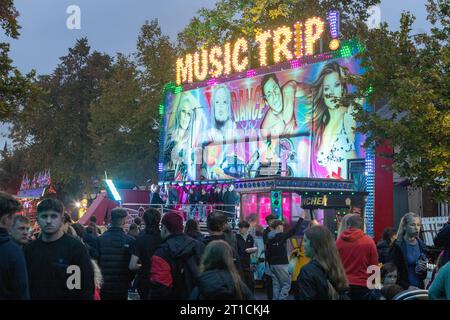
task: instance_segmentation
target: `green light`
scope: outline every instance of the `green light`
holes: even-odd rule
[[[159,106],[159,115],[163,115],[164,113],[164,105],[162,104],[160,105]]]
[[[175,86],[174,93],[176,94],[181,93],[183,91],[183,87],[181,85],[176,87]]]
[[[307,193],[309,192],[305,192],[305,195],[309,194]]]

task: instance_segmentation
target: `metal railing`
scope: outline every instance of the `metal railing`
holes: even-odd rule
[[[130,213],[141,217],[145,211],[150,208],[155,208],[159,210],[163,213],[173,212],[180,213],[200,213],[200,211],[204,209],[209,215],[212,211],[230,215],[231,214],[238,215],[239,211],[239,205],[212,204],[192,204],[176,203],[168,205],[155,204],[153,205],[149,204],[135,203],[123,203],[120,205]]]

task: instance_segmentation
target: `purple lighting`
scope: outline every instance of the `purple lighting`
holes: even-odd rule
[[[300,67],[301,65],[301,64],[299,60],[292,60],[290,61],[291,69],[295,69]]]
[[[211,78],[213,79],[208,80],[207,85],[209,86],[213,86],[217,84],[217,80],[215,78]]]
[[[256,71],[252,69],[250,70],[248,70],[247,73],[247,78],[250,78],[256,76]]]
[[[328,13],[327,18],[329,23],[330,29],[330,33],[332,38],[335,39],[339,37],[339,12],[335,10],[333,10]]]

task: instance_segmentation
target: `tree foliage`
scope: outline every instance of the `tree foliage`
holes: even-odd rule
[[[66,56],[60,57],[60,63],[51,75],[40,76],[36,84],[41,89],[37,98],[29,101],[20,109],[12,121],[13,125],[11,136],[16,144],[26,147],[33,160],[27,164],[27,171],[37,172],[47,168],[51,169],[53,180],[57,182],[57,192],[66,192],[70,194],[76,194],[92,185],[92,178],[95,174],[96,167],[91,155],[94,148],[88,129],[88,125],[91,120],[90,104],[101,96],[101,81],[109,77],[111,66],[111,58],[107,55],[96,52],[91,52],[86,38],[79,40]]]
[[[31,84],[35,74],[33,70],[27,75],[22,75],[17,68],[13,66],[13,62],[8,55],[10,47],[9,43],[0,42],[0,120],[7,120],[11,113],[11,110],[16,108],[23,103],[27,96],[33,95],[34,89]],[[0,26],[4,31],[6,36],[14,39],[18,38],[20,34],[19,31],[20,27],[17,22],[17,18],[19,14],[15,7],[12,0],[4,0],[0,2]]]
[[[364,21],[368,18],[367,9],[371,6],[379,3],[379,0],[348,0],[344,1],[334,0],[305,0],[301,1],[295,0],[219,0],[213,9],[200,9],[197,17],[193,18],[187,26],[178,36],[179,51],[194,51],[203,46],[209,46],[219,43],[223,43],[236,37],[244,35],[250,40],[257,34],[263,30],[273,29],[279,26],[292,24],[299,20],[304,20],[313,16],[320,16],[325,17],[327,12],[332,9],[339,9],[342,34],[343,38],[352,38],[356,33],[357,21]]]
[[[386,104],[388,112],[370,112],[359,107],[356,116],[361,125],[359,130],[367,134],[366,146],[377,146],[388,140],[394,150],[393,155],[384,155],[392,158],[395,172],[409,180],[413,186],[426,188],[432,191],[436,199],[446,201],[450,199],[449,187],[450,167],[450,81],[449,76],[450,58],[449,41],[450,35],[449,2],[440,0],[436,1],[431,0],[427,6],[428,18],[432,25],[430,33],[411,35],[411,27],[415,17],[408,12],[402,13],[400,31],[389,31],[387,24],[382,25],[380,29],[368,30],[364,28],[359,29],[358,37],[365,49],[361,54],[362,63],[367,72],[360,77],[351,77],[350,81],[358,87],[357,92],[348,96],[344,103],[367,96],[369,104],[378,107]]]
[[[86,38],[79,39],[66,56],[61,57],[58,66],[50,75],[42,75],[37,78],[35,84],[39,89],[33,97],[26,99],[22,107],[16,108],[11,119],[13,127],[10,135],[16,146],[21,146],[20,152],[26,155],[23,170],[31,174],[46,169],[51,169],[53,179],[56,183],[56,191],[63,200],[79,197],[83,193],[90,193],[98,188],[105,171],[116,179],[131,180],[140,185],[150,178],[156,179],[159,144],[159,106],[164,85],[172,79],[174,74],[172,62],[175,57],[175,51],[167,36],[163,35],[156,20],[144,23],[138,38],[136,53],[128,57],[119,53],[115,58],[91,50]]]

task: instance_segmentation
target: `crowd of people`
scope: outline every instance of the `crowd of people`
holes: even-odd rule
[[[181,194],[179,194],[180,187],[165,185],[162,191],[155,183],[150,188],[150,205],[154,208],[163,208],[167,211],[171,209],[177,209],[175,206],[183,204],[185,208],[186,221],[192,219],[202,222],[206,221],[207,216],[213,211],[220,211],[227,215],[231,220],[235,215],[235,207],[239,202],[239,197],[232,184],[223,188],[219,184],[211,188],[195,186],[187,187],[183,186]]]
[[[226,215],[221,212],[212,212],[207,218],[208,235],[200,232],[198,221],[191,219],[185,222],[183,217],[175,212],[163,213],[153,207],[145,211],[142,219],[138,218],[125,230],[127,211],[122,208],[112,209],[108,228],[103,233],[93,218],[87,227],[70,222],[61,202],[52,198],[42,200],[37,207],[37,222],[40,228],[39,234],[30,239],[30,225],[26,217],[16,214],[20,209],[20,204],[14,197],[0,192],[0,299],[75,300],[128,300],[130,291],[136,291],[142,300],[190,299],[195,300],[255,300],[255,281],[252,258],[258,250],[249,221],[239,221],[237,233],[230,227]],[[430,251],[419,238],[421,217],[409,212],[402,218],[397,233],[392,229],[385,230],[382,241],[377,245],[363,230],[361,217],[357,214],[347,214],[341,222],[336,241],[330,230],[314,221],[306,221],[302,214],[289,230],[284,222],[271,214],[266,220],[269,226],[263,232],[266,269],[265,283],[268,299],[281,300],[293,298],[297,300],[369,300],[392,299],[400,293],[413,288],[424,288]],[[450,224],[446,224],[436,237],[435,244],[441,249],[432,283],[428,284],[429,299],[450,299],[450,267],[448,263],[450,247]],[[287,241],[300,232],[303,236],[304,253],[309,260],[303,267],[293,283],[289,265]],[[369,268],[381,265],[381,283],[371,287]]]

